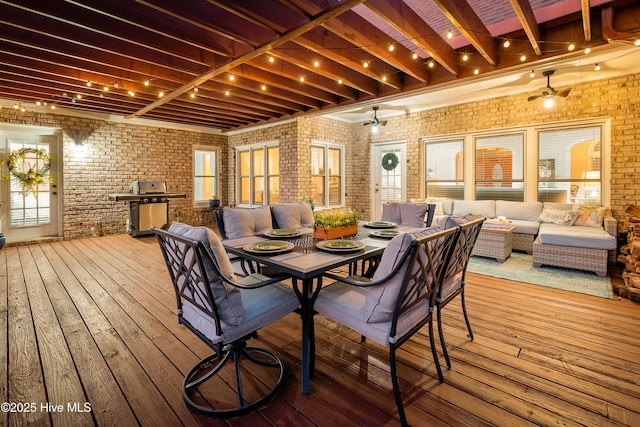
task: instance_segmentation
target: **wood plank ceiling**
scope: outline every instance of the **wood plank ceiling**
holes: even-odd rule
[[[637,1],[507,0],[71,0],[0,0],[0,98],[26,106],[39,102],[51,106],[231,130],[324,111],[368,101],[410,93],[504,69],[526,66],[560,55],[568,55],[570,42],[579,50],[606,44],[609,37],[630,44],[639,29],[640,6]]]

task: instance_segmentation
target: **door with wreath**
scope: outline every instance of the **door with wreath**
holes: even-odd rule
[[[7,242],[33,239],[58,235],[58,220],[56,175],[56,151],[58,136],[33,132],[25,132],[0,129],[0,154],[2,161],[2,176],[0,196],[0,232],[4,233]]]
[[[406,142],[391,142],[389,143],[372,144],[371,161],[371,173],[372,193],[371,220],[380,220],[382,213],[382,204],[386,202],[399,202],[406,201]]]

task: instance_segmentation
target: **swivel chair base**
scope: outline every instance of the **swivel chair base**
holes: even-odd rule
[[[215,353],[198,362],[185,377],[182,387],[184,401],[189,408],[199,414],[215,418],[227,418],[242,415],[255,410],[266,403],[276,394],[284,379],[284,366],[281,360],[273,353],[263,349],[246,346],[245,339],[226,345],[220,355]]]

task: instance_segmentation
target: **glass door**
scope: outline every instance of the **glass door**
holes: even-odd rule
[[[372,215],[371,220],[380,220],[382,213],[382,204],[385,202],[399,202],[406,201],[406,143],[396,143],[376,144],[372,146],[372,177],[371,181],[373,186],[372,205],[371,211]]]
[[[2,138],[2,158],[9,160],[2,165],[2,179],[0,214],[1,223],[0,228],[8,241],[12,241],[57,235],[58,225],[57,221],[56,148],[57,137],[53,135],[41,135],[19,132],[12,132],[0,131]]]

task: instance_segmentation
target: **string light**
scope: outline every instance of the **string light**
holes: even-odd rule
[[[479,73],[479,69],[475,69],[474,71],[474,75],[478,75]]]
[[[589,54],[591,53],[591,49],[590,47],[586,47],[584,51],[585,54]]]
[[[193,92],[190,93],[190,98],[193,99],[197,98],[196,97],[196,94]]]
[[[158,94],[158,98],[162,98],[164,95],[164,91],[161,90]]]
[[[319,61],[317,60],[315,60],[313,64],[315,68],[319,67]]]
[[[504,48],[508,48],[510,46],[510,42],[509,40],[505,40],[503,44]]]
[[[575,50],[575,45],[574,43],[570,43],[568,46],[568,50],[571,51]]]
[[[601,66],[597,63],[596,62],[594,69],[595,71],[599,71],[601,70]]]
[[[369,62],[367,61],[366,60],[363,64],[363,66],[365,69],[369,67]]]
[[[453,38],[453,34],[451,30],[450,29],[447,33],[446,37],[448,38],[446,39],[451,39]]]
[[[430,68],[434,68],[435,66],[435,62],[432,60],[428,62],[429,69]]]
[[[464,54],[462,58],[462,60],[466,62],[466,60],[467,62],[469,58],[468,54]]]
[[[343,84],[343,80],[342,79],[338,79],[338,84],[342,85]]]
[[[300,76],[299,80],[300,82],[304,82],[305,80],[304,76]]]
[[[270,63],[274,63],[275,62],[275,58],[273,56],[269,56],[268,59],[268,60]]]
[[[119,85],[116,81],[116,83],[114,83],[113,87],[116,89],[120,88],[119,87]]]
[[[92,87],[92,83],[89,81],[87,81],[86,84],[87,87]]]
[[[531,70],[530,74],[529,75],[530,78],[534,78],[535,77],[535,73],[534,70]]]
[[[148,79],[144,81],[144,86],[148,86],[147,87],[150,85],[150,81]]]
[[[128,90],[127,94],[128,93],[131,97],[134,97],[135,96],[135,92],[132,90]]]
[[[417,58],[418,60],[418,55],[417,53],[413,53],[412,55],[412,59],[416,60]]]
[[[109,87],[108,86],[104,86],[103,88],[103,92],[107,92],[109,91]]]
[[[82,99],[82,95],[81,94],[77,94],[76,97],[78,99]]]
[[[228,90],[226,90],[225,93],[226,96],[229,96],[230,95],[230,91]]]
[[[236,80],[235,79],[235,76],[232,74],[229,75],[229,80],[232,81]]]
[[[195,93],[197,93],[199,90],[197,86],[194,86],[193,91]]]
[[[521,55],[520,59],[522,62],[526,61],[527,58],[526,55],[522,54],[524,55]]]
[[[267,87],[265,84],[262,84],[261,87],[262,90],[265,91],[266,91]]]
[[[396,49],[395,48],[394,44],[390,44],[388,48],[389,51],[392,52]]]
[[[634,42],[634,46],[640,46],[640,39],[636,39]]]
[[[387,81],[387,76],[382,76],[382,81],[385,82]]]

